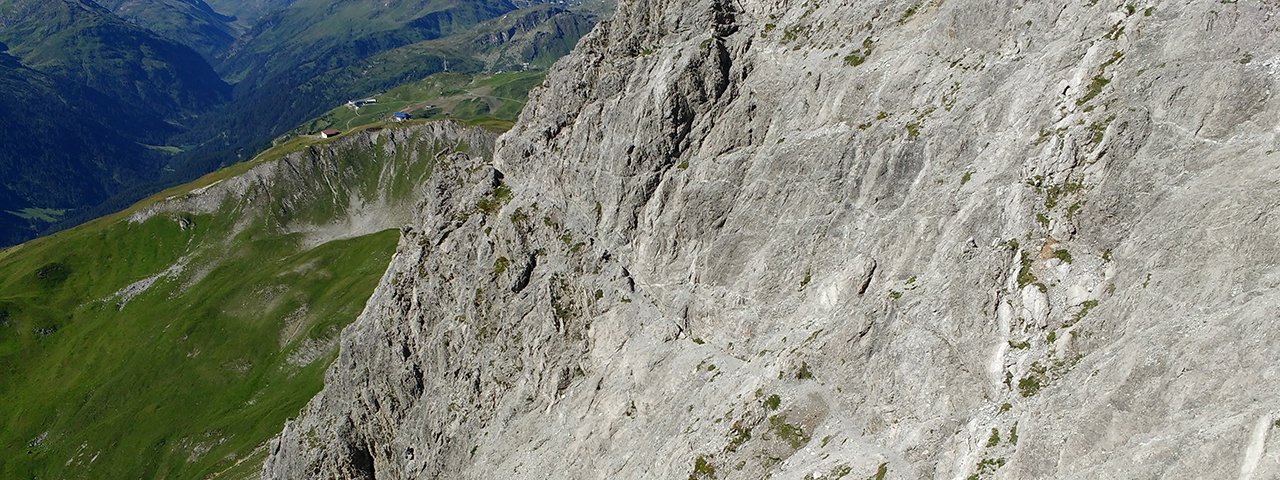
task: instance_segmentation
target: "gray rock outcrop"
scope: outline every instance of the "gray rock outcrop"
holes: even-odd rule
[[[345,331],[325,388],[271,445],[263,478],[1123,478],[1275,478],[1280,475],[1277,307],[1280,303],[1280,155],[1277,151],[1277,5],[1253,1],[1126,4],[1110,1],[1045,4],[980,1],[791,3],[753,0],[632,0],[583,40],[534,93],[515,128],[500,139],[491,163],[436,168],[427,201],[362,316]]]

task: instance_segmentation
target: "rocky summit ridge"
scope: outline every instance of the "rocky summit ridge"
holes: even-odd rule
[[[801,2],[705,0],[629,0],[558,63],[489,160],[433,172],[430,192],[362,316],[346,330],[325,387],[271,444],[263,478],[1275,478],[1280,475],[1277,306],[1280,302],[1280,156],[1277,151],[1277,5],[1272,2],[1001,2],[977,0]]]

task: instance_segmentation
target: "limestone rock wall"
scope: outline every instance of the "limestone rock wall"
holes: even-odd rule
[[[1270,478],[1280,475],[1277,309],[1280,283],[1280,163],[1276,133],[1277,5],[1257,1],[1050,4],[972,0],[815,3],[711,0],[632,0],[579,44],[535,92],[515,128],[499,139],[492,161],[435,169],[428,200],[362,317],[346,331],[324,390],[272,445],[263,478],[971,478]]]

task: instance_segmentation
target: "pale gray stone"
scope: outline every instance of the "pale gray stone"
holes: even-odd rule
[[[874,477],[883,464],[889,478],[1278,478],[1280,444],[1273,422],[1280,410],[1280,335],[1275,327],[1280,299],[1280,156],[1277,151],[1277,5],[1262,2],[1060,3],[862,1],[826,3],[753,0],[635,0],[622,3],[535,91],[515,128],[499,139],[492,163],[437,169],[427,200],[365,311],[345,332],[324,389],[271,445],[263,478],[699,478],[862,478]],[[476,209],[508,189],[513,197],[494,213]],[[1049,268],[1059,249],[1069,251],[1072,263]]]

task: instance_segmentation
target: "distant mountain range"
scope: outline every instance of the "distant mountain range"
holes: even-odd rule
[[[497,0],[296,0],[231,1],[167,0],[0,0],[0,82],[5,91],[0,107],[0,245],[11,244],[117,210],[147,194],[253,155],[278,135],[350,98],[371,94],[445,70],[469,73],[544,67],[568,51],[595,22],[604,4],[546,4]]]

